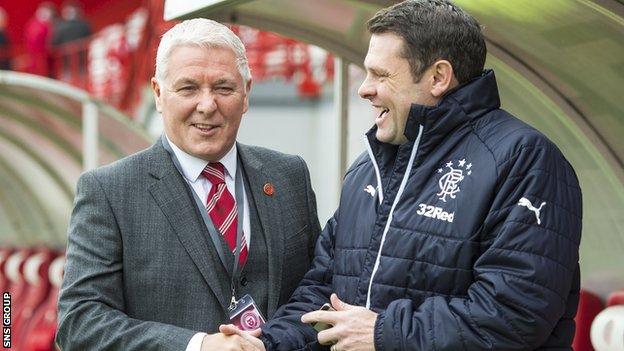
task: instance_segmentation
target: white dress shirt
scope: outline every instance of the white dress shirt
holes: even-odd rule
[[[213,185],[210,181],[200,174],[208,163],[208,161],[195,157],[183,151],[177,146],[165,135],[172,149],[180,164],[184,178],[201,200],[204,207],[199,209],[201,211],[206,211],[207,197]],[[218,161],[224,165],[226,186],[229,192],[235,197],[235,178],[237,167],[237,151],[236,142],[222,159]],[[243,183],[242,183],[243,204],[244,208],[243,225],[243,230],[249,253],[250,243],[250,229],[249,206]],[[203,339],[206,333],[197,333],[192,337],[187,346],[186,351],[200,351]]]

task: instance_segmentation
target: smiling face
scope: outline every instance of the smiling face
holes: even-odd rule
[[[408,60],[402,57],[404,41],[401,37],[389,32],[384,33],[372,34],[364,65],[368,75],[357,92],[362,98],[370,100],[372,105],[378,112],[375,122],[377,126],[376,138],[383,142],[398,145],[408,141],[404,134],[406,122],[412,103],[423,105],[435,105],[437,99],[431,94],[432,72],[428,68],[418,82],[414,82]]]
[[[218,47],[210,48],[191,46],[180,46],[173,49],[169,57],[164,81],[160,82],[153,78],[152,83],[157,109],[162,115],[166,135],[174,144],[187,153],[207,161],[218,161],[230,150],[235,141],[242,116],[248,109],[248,95],[251,85],[251,80],[245,84],[236,64],[236,56],[232,50]]]

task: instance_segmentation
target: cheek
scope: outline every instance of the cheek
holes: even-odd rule
[[[241,118],[242,114],[246,112],[246,104],[244,99],[239,97],[227,97],[229,98],[222,99],[219,103],[221,113],[225,118],[229,124],[235,124],[239,122]]]
[[[191,99],[171,98],[166,102],[166,106],[165,110],[172,114],[175,119],[182,120],[188,117],[195,109],[196,105]]]
[[[390,94],[395,97],[405,93],[403,88],[401,90],[401,86],[395,81],[389,79],[389,80],[384,83],[386,84],[382,84],[382,86],[384,90],[388,94]]]

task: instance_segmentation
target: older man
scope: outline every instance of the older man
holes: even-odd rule
[[[358,91],[361,97],[369,100],[379,115],[366,138],[367,151],[359,157],[345,175],[339,208],[322,233],[318,243],[312,267],[287,305],[280,307],[275,318],[262,327],[264,345],[271,350],[308,350],[330,345],[332,350],[571,350],[579,285],[578,255],[581,227],[581,193],[573,170],[558,149],[546,137],[501,109],[494,72],[483,69],[487,50],[477,21],[447,0],[409,0],[378,12],[367,24],[372,36],[364,64],[368,75]],[[253,343],[255,339],[228,326],[228,332],[237,333]],[[335,311],[316,311],[325,303],[330,302]],[[325,323],[316,325],[319,334],[308,323]]]
[[[251,77],[242,43],[228,28],[211,20],[195,19],[177,24],[163,36],[157,52],[156,75],[152,82],[157,109],[162,115],[165,133],[152,147],[107,166],[83,174],[78,182],[76,199],[69,230],[66,271],[59,302],[58,345],[64,350],[254,350],[252,344],[239,337],[217,333],[218,326],[237,318],[232,306],[244,303],[266,318],[272,316],[279,305],[285,303],[309,267],[319,229],[314,196],[306,164],[298,157],[236,143],[237,132],[243,115],[248,109]]]

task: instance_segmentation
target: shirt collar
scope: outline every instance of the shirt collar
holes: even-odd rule
[[[194,183],[198,178],[205,167],[209,162],[191,155],[182,150],[164,134],[181,166],[184,177],[193,183]],[[237,147],[235,142],[231,149],[217,162],[221,162],[224,165],[226,176],[232,179],[235,177],[237,165]]]

